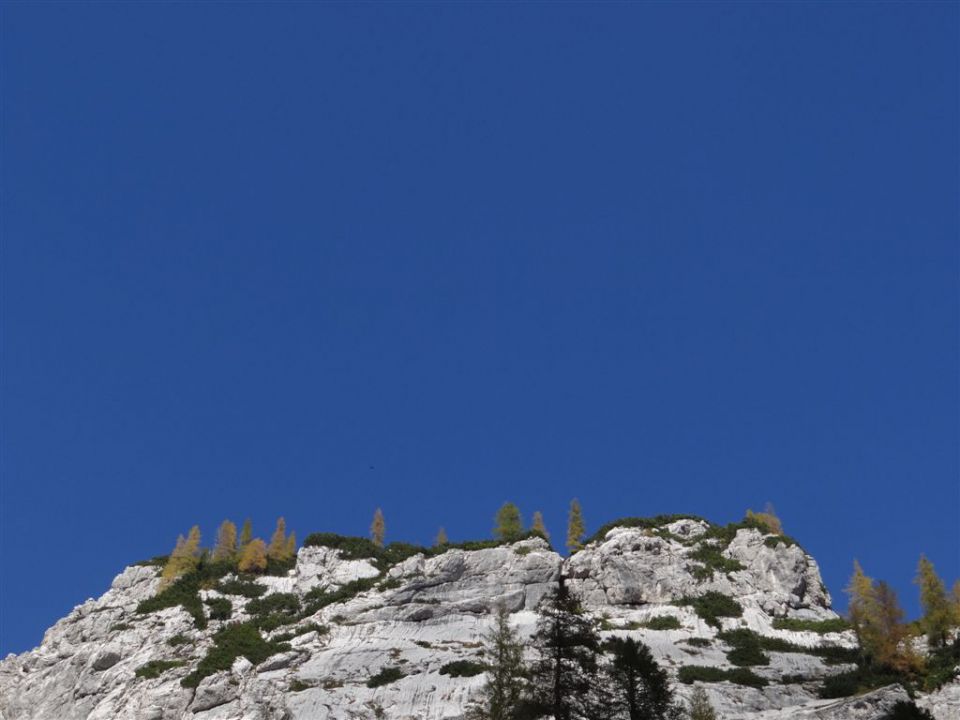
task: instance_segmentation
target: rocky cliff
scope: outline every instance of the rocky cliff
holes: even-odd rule
[[[692,518],[632,527],[614,527],[570,558],[561,557],[539,537],[484,549],[418,553],[392,563],[325,546],[303,547],[288,575],[259,577],[254,581],[226,577],[198,589],[199,601],[154,609],[140,604],[158,593],[158,567],[148,565],[127,567],[102,597],[85,602],[47,631],[40,648],[0,661],[0,720],[157,720],[404,719],[433,720],[461,718],[465,704],[484,682],[483,675],[462,671],[476,666],[481,639],[498,605],[505,605],[521,635],[533,632],[541,599],[555,587],[561,572],[606,635],[632,636],[643,641],[675,679],[678,695],[688,696],[703,667],[716,669],[704,686],[721,717],[765,720],[857,718],[875,720],[907,694],[897,685],[854,699],[817,700],[821,680],[844,669],[856,642],[849,631],[830,632],[838,620],[814,559],[789,540],[750,528],[720,528]],[[954,684],[922,700],[940,720],[960,718],[960,685]],[[743,637],[764,637],[766,663],[738,671],[730,657]],[[262,629],[262,638],[238,638],[223,631],[251,619]],[[239,643],[250,652],[233,653],[230,643]]]

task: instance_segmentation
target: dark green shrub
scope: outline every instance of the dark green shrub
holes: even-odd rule
[[[730,645],[733,649],[726,653],[728,661],[737,666],[747,666],[768,665],[770,661],[769,657],[762,651],[761,637],[749,629],[737,629],[719,633],[717,637]]]
[[[891,684],[897,683],[904,684],[909,690],[910,684],[906,678],[891,670],[860,667],[850,671],[833,675],[825,679],[818,693],[821,698],[830,699],[853,696]]]
[[[326,547],[339,550],[342,559],[375,559],[381,557],[383,550],[371,540],[363,537],[346,536],[333,533],[313,533],[304,538],[303,547]]]
[[[809,678],[805,675],[801,674],[785,674],[781,676],[780,680],[782,684],[798,684],[808,682]]]
[[[138,561],[132,564],[135,566],[146,566],[163,567],[167,562],[169,558],[169,555],[161,555],[159,556],[155,556],[149,559]]]
[[[116,623],[109,628],[109,632],[120,632],[127,631],[133,629],[133,625],[126,623]]]
[[[484,664],[467,660],[460,660],[444,664],[438,672],[443,675],[448,675],[452,677],[472,677],[483,673],[487,669]]]
[[[376,586],[376,578],[365,578],[349,582],[336,590],[330,591],[314,588],[304,596],[304,610],[301,616],[306,617],[329,605],[347,601],[351,599],[362,592],[368,591]]]
[[[314,686],[299,679],[294,679],[289,686],[289,690],[292,692],[300,692],[309,689]]]
[[[680,621],[675,616],[669,615],[665,615],[652,618],[645,622],[641,623],[641,627],[652,630],[676,630],[682,627]]]
[[[834,632],[841,632],[850,629],[850,623],[842,618],[837,618],[825,620],[809,620],[790,618],[778,618],[773,621],[772,628],[794,631],[808,631],[822,634]]]
[[[767,680],[757,675],[747,668],[739,668],[727,670],[711,666],[704,666],[688,665],[680,668],[678,675],[679,681],[688,684],[698,681],[710,683],[728,681],[736,684],[759,688],[769,685]]]
[[[699,580],[711,579],[715,572],[729,573],[744,569],[744,565],[740,561],[723,556],[719,548],[710,544],[701,544],[696,550],[688,555],[689,559],[702,563],[702,567],[693,569],[692,574]]]
[[[372,676],[367,680],[366,685],[369,688],[375,688],[392,683],[404,677],[403,671],[397,667],[385,667],[378,673]]]
[[[883,718],[883,720],[935,720],[934,716],[928,710],[920,708],[913,702],[899,701],[893,707]]]
[[[741,605],[734,599],[715,591],[711,591],[699,596],[682,598],[674,604],[691,606],[697,615],[710,625],[716,627],[720,627],[719,617],[741,617],[743,612]]]
[[[694,647],[699,647],[701,648],[708,647],[712,644],[710,640],[706,638],[694,637],[683,641]]]
[[[167,644],[172,647],[176,647],[182,645],[187,644],[191,642],[190,638],[184,634],[180,633],[180,634],[175,635],[167,640]]]
[[[163,673],[172,668],[185,665],[185,661],[175,660],[152,660],[138,667],[135,671],[135,676],[140,678],[151,679],[157,678]]]
[[[209,611],[209,617],[213,620],[228,620],[232,615],[232,604],[227,598],[214,598],[206,601]]]
[[[180,682],[185,687],[196,687],[203,678],[222,670],[229,670],[236,658],[243,656],[256,666],[272,655],[290,649],[288,644],[266,641],[253,623],[234,623],[223,628],[213,635],[214,645],[198,664],[196,669]]]
[[[240,596],[248,598],[254,598],[259,597],[265,594],[267,590],[265,586],[252,580],[242,579],[231,579],[227,580],[223,580],[216,585],[215,589],[224,594]]]
[[[181,606],[194,618],[194,625],[199,629],[204,629],[207,623],[199,593],[199,579],[195,573],[191,573],[178,579],[152,597],[140,602],[135,610],[139,614],[145,614],[172,607]]]

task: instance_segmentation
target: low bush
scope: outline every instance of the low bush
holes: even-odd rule
[[[304,609],[301,617],[307,617],[329,605],[347,601],[359,594],[376,587],[377,578],[365,578],[349,582],[336,590],[330,591],[315,588],[307,593],[304,598]]]
[[[604,524],[591,536],[587,540],[585,544],[602,541],[610,530],[620,527],[627,528],[656,529],[680,520],[694,520],[708,522],[700,516],[683,514],[666,514],[649,517],[626,517]]]
[[[675,616],[669,615],[664,615],[652,618],[640,624],[640,627],[652,630],[677,630],[682,627],[680,621]]]
[[[222,580],[213,588],[224,594],[240,596],[248,598],[255,598],[260,597],[265,594],[267,590],[266,586],[249,579],[232,578],[228,580]]]
[[[679,682],[690,684],[697,681],[712,683],[726,681],[756,688],[762,688],[769,684],[767,680],[757,675],[747,668],[739,668],[728,670],[711,666],[704,666],[688,665],[680,668],[678,675]]]
[[[200,661],[194,671],[181,680],[183,687],[196,687],[203,678],[222,670],[228,670],[236,659],[242,656],[255,665],[260,663],[272,655],[290,649],[288,644],[266,641],[252,622],[230,624],[213,634],[214,645]]]
[[[920,708],[914,702],[898,701],[887,714],[883,716],[882,720],[936,720],[929,710]]]
[[[850,671],[833,675],[825,679],[819,691],[819,697],[826,699],[848,697],[860,694],[894,683],[904,684],[909,690],[910,684],[905,677],[891,670],[880,670],[871,668],[859,667]]]
[[[696,614],[711,626],[720,627],[719,617],[741,617],[743,613],[742,607],[735,599],[715,591],[710,591],[702,595],[694,597],[684,597],[674,603],[683,606],[691,606]]]
[[[378,673],[372,676],[367,680],[366,685],[369,688],[375,688],[395,682],[405,676],[403,672],[399,667],[385,667]]]
[[[163,673],[172,668],[185,665],[185,661],[175,660],[152,660],[136,668],[135,672],[135,676],[140,678],[151,679],[157,678]]]
[[[810,620],[791,618],[778,618],[773,621],[772,628],[793,631],[806,631],[821,634],[836,632],[842,632],[851,628],[848,621],[842,618],[836,618],[825,620]]]
[[[708,647],[712,644],[710,640],[706,638],[696,637],[692,637],[684,641],[685,643],[695,647],[703,648]]]
[[[730,645],[732,649],[726,655],[729,662],[740,667],[768,665],[770,661],[769,657],[763,652],[761,637],[751,630],[745,629],[737,629],[719,633],[718,638]]]
[[[183,633],[180,633],[173,636],[167,640],[167,644],[172,647],[176,647],[182,645],[190,643],[191,639]]]
[[[206,601],[209,611],[209,618],[213,620],[228,620],[232,615],[232,603],[227,598],[214,598]]]
[[[692,574],[699,580],[711,579],[716,572],[729,573],[744,569],[744,565],[738,560],[723,556],[721,549],[711,544],[704,543],[686,557],[703,564],[693,569]]]
[[[299,679],[295,679],[290,682],[289,689],[292,692],[300,692],[309,689],[314,686]]]
[[[468,660],[458,660],[446,664],[441,667],[439,671],[440,675],[448,675],[452,677],[472,677],[483,673],[487,669],[484,664]]]

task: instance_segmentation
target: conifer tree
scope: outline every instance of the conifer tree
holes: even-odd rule
[[[532,519],[531,531],[539,534],[549,541],[550,536],[545,526],[542,513],[539,510],[534,512]]]
[[[956,626],[960,626],[960,580],[956,580],[953,585],[952,590],[953,620],[953,624]]]
[[[579,603],[569,590],[561,576],[557,591],[540,606],[540,617],[532,642],[538,656],[531,669],[531,703],[541,714],[552,715],[555,720],[592,720],[601,712],[595,701],[594,690],[597,686],[600,643],[594,624],[583,612]]]
[[[505,502],[498,511],[495,517],[495,526],[493,532],[494,537],[499,540],[506,541],[511,541],[519,539],[523,534],[523,524],[519,508],[513,503],[509,502]]]
[[[444,527],[441,526],[438,531],[435,540],[435,547],[443,547],[449,544],[448,537]]]
[[[688,704],[688,710],[689,720],[717,720],[716,713],[710,702],[706,692],[699,684],[694,689]]]
[[[585,532],[585,528],[582,515],[582,510],[578,499],[573,499],[570,504],[566,544],[570,553],[574,553],[583,547],[583,539]]]
[[[235,524],[229,520],[224,520],[219,527],[218,531],[216,544],[213,553],[213,559],[217,561],[230,560],[234,558],[237,552],[237,529]]]
[[[285,548],[285,554],[284,552],[285,559],[290,559],[296,556],[297,552],[297,546],[296,535],[294,531],[291,531],[286,541]]]
[[[865,575],[859,561],[854,560],[854,572],[846,589],[849,598],[848,611],[850,623],[857,637],[861,651],[867,661],[875,662],[881,653],[882,633],[879,620],[880,612],[873,580]]]
[[[772,503],[768,502],[763,512],[754,512],[748,508],[747,513],[747,518],[758,523],[766,529],[769,533],[777,535],[783,535],[783,530],[782,523],[776,512]]]
[[[279,517],[267,551],[267,555],[270,560],[277,561],[283,561],[287,556],[287,542],[285,520],[283,517]]]
[[[199,563],[201,534],[198,526],[193,526],[190,530],[186,539],[181,534],[178,538],[175,548],[169,557],[161,573],[161,587],[166,587],[177,578],[195,569]]]
[[[252,521],[247,517],[242,526],[239,541],[239,550],[241,551],[253,540],[252,531]]]
[[[381,509],[377,508],[374,515],[370,530],[370,536],[374,543],[379,547],[383,547],[385,536],[385,522],[383,513]]]
[[[513,720],[518,717],[522,705],[525,688],[525,668],[523,662],[523,647],[516,633],[509,625],[509,613],[503,605],[498,606],[494,627],[484,637],[484,657],[486,661],[487,681],[481,692],[478,700],[469,709],[467,714],[468,720]]]
[[[603,696],[602,705],[610,720],[672,720],[684,714],[682,708],[675,704],[667,673],[659,667],[646,645],[631,638],[613,638],[607,644],[607,650],[612,653],[612,658],[605,668],[606,684],[602,689]]]
[[[923,611],[922,625],[926,633],[930,647],[941,647],[946,645],[954,614],[942,579],[938,576],[932,563],[922,554],[918,566],[917,575],[914,582],[919,586]]]
[[[909,636],[908,630],[904,623],[905,614],[892,587],[884,581],[879,581],[874,584],[873,589],[877,612],[877,636],[875,653],[877,664],[905,672],[915,669],[918,664],[918,660],[913,653],[908,640]]]
[[[238,564],[238,570],[241,572],[252,573],[261,572],[266,569],[268,560],[266,543],[261,539],[257,538],[250,541],[242,550]]]

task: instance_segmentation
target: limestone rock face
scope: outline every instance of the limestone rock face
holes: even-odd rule
[[[539,601],[554,590],[561,575],[601,624],[603,636],[629,636],[645,642],[674,679],[685,665],[705,665],[729,669],[728,645],[716,635],[720,629],[744,628],[793,643],[792,652],[769,652],[770,664],[752,669],[770,683],[761,689],[725,682],[704,685],[721,718],[765,720],[877,720],[903,693],[897,686],[843,702],[817,700],[817,681],[846,667],[826,664],[812,649],[825,645],[855,647],[851,633],[790,632],[773,626],[779,617],[818,620],[836,618],[815,561],[797,545],[748,527],[725,533],[705,522],[690,518],[647,529],[618,527],[566,560],[538,538],[495,547],[414,555],[385,569],[372,559],[345,558],[342,551],[326,547],[301,548],[293,571],[282,577],[258,577],[267,594],[291,593],[305,603],[325,592],[337,601],[312,606],[316,611],[263,633],[276,651],[257,665],[241,656],[187,688],[181,682],[215,646],[214,634],[228,624],[249,620],[248,598],[204,588],[202,599],[228,598],[233,608],[230,620],[207,619],[204,629],[180,606],[138,615],[137,604],[158,592],[158,568],[144,565],[125,569],[101,598],[84,602],[47,631],[39,648],[0,661],[0,720],[362,720],[462,720],[466,704],[485,682],[483,676],[455,677],[440,672],[448,662],[479,659],[480,643],[499,605],[505,606],[522,637],[535,631]],[[717,628],[698,615],[689,600],[712,591],[731,597],[743,608],[741,617],[720,618]],[[960,718],[960,683],[920,700],[941,720]],[[400,678],[381,685],[367,681],[388,667]],[[676,682],[678,697],[688,697],[694,686]],[[803,682],[781,682],[788,675],[804,677]]]

